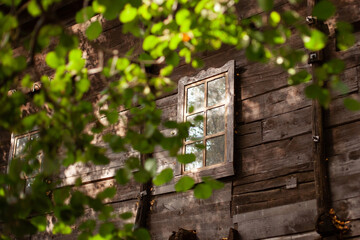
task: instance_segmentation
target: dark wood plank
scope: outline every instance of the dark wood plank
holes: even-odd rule
[[[236,139],[238,143],[237,147],[242,148],[244,148],[260,144],[262,141],[261,121],[257,122],[255,122],[238,126],[235,131],[236,137]]]
[[[253,147],[247,148],[242,150],[242,161],[241,172],[243,176],[250,175],[283,169],[283,168],[292,167],[303,164],[308,163],[312,161],[311,156],[311,134],[307,134],[275,142],[269,143],[264,144]]]
[[[262,134],[263,142],[272,141],[278,140],[302,134],[307,133],[311,131],[311,111],[310,107],[305,107],[305,108],[291,112],[279,115],[265,119],[262,123]]]
[[[255,192],[272,189],[277,188],[284,188],[286,185],[287,180],[291,178],[296,178],[297,184],[305,183],[314,181],[313,171],[311,171],[307,172],[290,174],[285,176],[281,176],[276,178],[268,179],[251,183],[240,185],[234,186],[233,189],[233,195],[239,195],[245,193]]]
[[[266,238],[304,232],[313,230],[316,216],[316,200],[310,200],[308,201],[286,205],[263,210],[240,214],[233,216],[233,222],[238,224],[238,230],[242,238],[247,239],[253,239]]]
[[[257,182],[268,180],[279,177],[284,176],[291,174],[301,173],[311,171],[313,170],[313,166],[312,162],[308,162],[308,163],[298,165],[290,167],[285,167],[278,170],[273,171],[269,171],[262,173],[246,176],[244,176],[240,173],[237,177],[233,182],[233,186],[235,186],[254,183]]]
[[[344,99],[348,97],[360,100],[360,97],[358,93],[354,93],[347,96],[344,96],[336,99],[332,101],[327,112],[326,111],[325,116],[326,126],[329,127],[337,125],[344,124],[355,121],[356,120],[360,120],[360,111],[352,111],[347,109],[344,105]]]
[[[250,212],[288,204],[314,199],[315,197],[315,187],[314,182],[308,182],[306,183],[298,184],[297,188],[290,189],[286,189],[285,187],[280,188],[276,188],[268,190],[255,191],[253,192],[236,195],[233,196],[232,206],[232,210],[233,214],[237,214],[246,212]]]
[[[311,101],[305,97],[304,92],[305,85],[300,85],[298,86],[291,86],[284,88],[279,89],[256,97],[247,99],[242,102],[242,121],[246,123],[255,121],[274,116],[306,107],[310,105]]]

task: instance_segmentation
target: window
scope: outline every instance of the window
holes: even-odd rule
[[[233,145],[234,91],[234,61],[230,61],[220,68],[211,68],[206,71],[202,71],[196,77],[184,77],[179,80],[178,91],[178,121],[188,121],[194,123],[189,132],[189,137],[184,141],[183,153],[192,153],[197,157],[194,162],[182,166],[182,174],[205,173],[199,175],[209,175],[218,178],[233,175]],[[196,147],[203,144],[203,149]]]
[[[39,130],[34,130],[36,131],[32,131],[25,134],[16,135],[12,135],[11,143],[11,147],[9,157],[10,157],[9,162],[14,158],[17,157],[21,159],[23,159],[25,155],[24,152],[29,141],[38,139],[39,137]],[[29,188],[32,183],[34,179],[32,178],[38,173],[34,171],[33,175],[29,176],[23,176],[26,180],[26,190]],[[39,152],[36,159],[30,161],[38,161],[41,167],[42,156],[41,152],[40,154]]]

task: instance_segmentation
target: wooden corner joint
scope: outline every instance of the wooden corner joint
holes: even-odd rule
[[[336,214],[335,210],[332,208],[327,212],[323,213],[318,216],[316,223],[316,231],[322,236],[320,237],[341,236],[349,232],[351,229],[350,221],[346,221],[340,220]]]

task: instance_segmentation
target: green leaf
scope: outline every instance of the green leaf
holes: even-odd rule
[[[273,4],[273,0],[257,0],[259,7],[264,11],[269,11],[273,8],[274,2]]]
[[[304,42],[305,47],[310,50],[313,51],[318,51],[324,48],[327,42],[327,38],[325,34],[320,31],[315,29],[311,29],[311,35],[309,36],[303,36],[302,38]]]
[[[127,159],[125,165],[126,163],[126,165],[130,170],[134,170],[140,167],[140,163],[139,159],[134,157],[131,157]]]
[[[123,185],[129,182],[130,176],[131,178],[131,174],[128,170],[124,168],[119,168],[121,169],[118,169],[116,173],[115,178],[118,183]]]
[[[63,60],[60,56],[59,58],[55,52],[49,52],[46,56],[45,62],[46,60],[47,65],[54,69],[55,69],[60,66],[64,64],[65,63],[64,58]]]
[[[319,86],[315,84],[313,84],[311,85],[306,87],[305,92],[306,96],[311,99],[314,99],[321,94],[322,88]]]
[[[345,62],[339,59],[333,59],[326,63],[325,64],[325,68],[326,68],[328,73],[333,74],[338,74],[342,73],[345,68]]]
[[[120,213],[120,218],[124,220],[128,220],[128,219],[132,218],[133,215],[132,212],[125,212],[121,214]]]
[[[172,72],[174,68],[174,66],[170,65],[169,65],[165,67],[160,70],[160,75],[163,76],[169,76]]]
[[[325,0],[323,0],[316,4],[313,10],[312,15],[317,17],[320,20],[326,20],[332,16],[333,16],[336,10],[335,6],[329,1]]]
[[[153,50],[153,47],[154,49],[157,44],[158,44],[159,40],[157,37],[153,35],[151,35],[147,36],[144,40],[143,44],[143,48],[145,51],[149,51]]]
[[[85,22],[95,15],[95,12],[93,11],[93,7],[89,6],[87,7],[82,9],[76,13],[76,15],[75,19],[77,23],[83,23]]]
[[[144,165],[144,169],[149,172],[151,176],[155,176],[157,168],[157,164],[156,159],[150,158],[148,159],[147,159]]]
[[[179,64],[180,58],[177,52],[173,51],[168,55],[166,57],[166,63],[175,67]]]
[[[112,235],[112,233],[115,229],[115,227],[113,223],[109,222],[106,222],[100,225],[99,232],[102,237],[106,237],[110,235]]]
[[[182,25],[190,16],[191,14],[189,10],[184,8],[183,8],[179,10],[176,14],[175,18],[176,22],[178,25]]]
[[[305,70],[301,70],[301,71],[296,73],[296,74],[290,76],[288,83],[291,85],[296,85],[302,83],[309,82],[311,80],[312,76]]]
[[[184,192],[190,189],[194,186],[195,182],[196,181],[192,178],[188,176],[183,176],[175,185],[175,190],[178,192]]]
[[[29,3],[27,8],[29,13],[34,17],[36,17],[40,15],[41,13],[41,11],[39,7],[36,2],[36,0],[31,0]]]
[[[208,199],[212,194],[212,189],[209,185],[204,183],[201,183],[197,185],[194,190],[194,196],[199,199]]]
[[[77,72],[79,72],[85,65],[85,61],[82,57],[82,51],[79,49],[74,49],[70,51],[69,56],[69,63],[67,67],[69,71],[73,70]]]
[[[224,187],[224,183],[221,182],[217,180],[212,178],[213,177],[202,177],[202,179],[205,183],[211,187],[211,189],[216,190],[220,189]]]
[[[42,232],[46,230],[47,222],[46,216],[39,216],[35,217],[30,220],[31,224],[33,224],[36,228],[37,226],[38,231]]]
[[[194,162],[196,160],[196,156],[194,154],[190,153],[191,154],[187,154],[179,155],[177,157],[177,161],[183,164],[186,164]]]
[[[136,239],[137,240],[150,240],[151,238],[150,234],[149,233],[146,229],[142,228],[138,228],[140,229],[136,229],[134,232],[134,235]]]
[[[100,22],[98,21],[94,21],[96,22],[92,22],[88,28],[87,28],[85,33],[86,33],[87,38],[90,40],[94,40],[100,35],[102,31],[102,27]]]
[[[281,19],[281,17],[279,13],[275,11],[272,11],[270,15],[270,25],[274,27],[275,27],[280,23]]]
[[[153,183],[157,186],[158,186],[162,185],[171,181],[173,177],[173,170],[171,168],[167,168],[163,170],[162,170],[159,175],[158,175],[153,179]]]
[[[53,230],[53,234],[64,234],[66,235],[71,234],[72,230],[70,226],[64,225],[66,224],[62,222],[59,222],[55,223]]]
[[[114,197],[116,193],[116,188],[114,187],[109,187],[107,188],[103,191],[98,194],[97,193],[97,198],[102,199],[110,198],[110,199]]]
[[[360,109],[360,102],[354,99],[350,98],[345,98],[344,100],[344,104],[346,108],[352,111],[359,111]]]
[[[121,12],[120,17],[120,21],[124,23],[127,23],[133,21],[137,15],[137,9],[131,6],[131,4],[126,4],[124,10]]]
[[[149,173],[149,172],[144,169],[140,169],[140,170],[134,173],[133,175],[135,180],[140,183],[146,183],[151,177]]]

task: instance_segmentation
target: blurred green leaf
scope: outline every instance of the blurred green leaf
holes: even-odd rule
[[[126,4],[124,9],[120,14],[120,21],[124,23],[127,23],[132,21],[136,18],[137,14],[137,9],[131,6],[131,4]]]
[[[331,2],[326,0],[321,0],[323,1],[318,2],[313,9],[312,15],[316,17],[320,20],[326,20],[332,16],[333,16],[336,10],[335,6]]]
[[[204,183],[201,183],[197,185],[194,190],[194,196],[199,199],[208,199],[212,194],[212,189],[209,185]]]
[[[352,111],[359,111],[360,109],[360,102],[352,98],[345,98],[344,100],[344,104],[346,108]]]
[[[324,48],[327,42],[327,38],[325,34],[320,31],[315,29],[311,29],[311,35],[309,36],[304,36],[302,37],[306,48],[312,51],[318,51]]]
[[[191,154],[187,154],[179,155],[177,157],[177,161],[183,164],[186,164],[194,162],[196,160],[196,156],[194,154],[190,153]]]
[[[85,33],[86,33],[87,38],[90,40],[95,40],[100,35],[102,31],[102,27],[100,22],[98,21],[94,21],[96,22],[92,22],[88,28],[87,28]]]
[[[186,176],[181,177],[179,181],[175,184],[175,190],[178,192],[184,192],[190,189],[194,186],[195,182],[195,180],[194,179],[190,177],[185,175]]]
[[[273,4],[273,0],[257,0],[259,7],[264,11],[269,11],[273,8],[274,2]]]
[[[95,14],[94,10],[93,12],[93,7],[89,6],[87,7],[82,9],[76,13],[75,19],[77,23],[83,23],[92,18]]]
[[[158,186],[162,185],[171,181],[173,177],[173,170],[171,168],[167,168],[163,170],[153,179],[153,183],[157,186]]]

